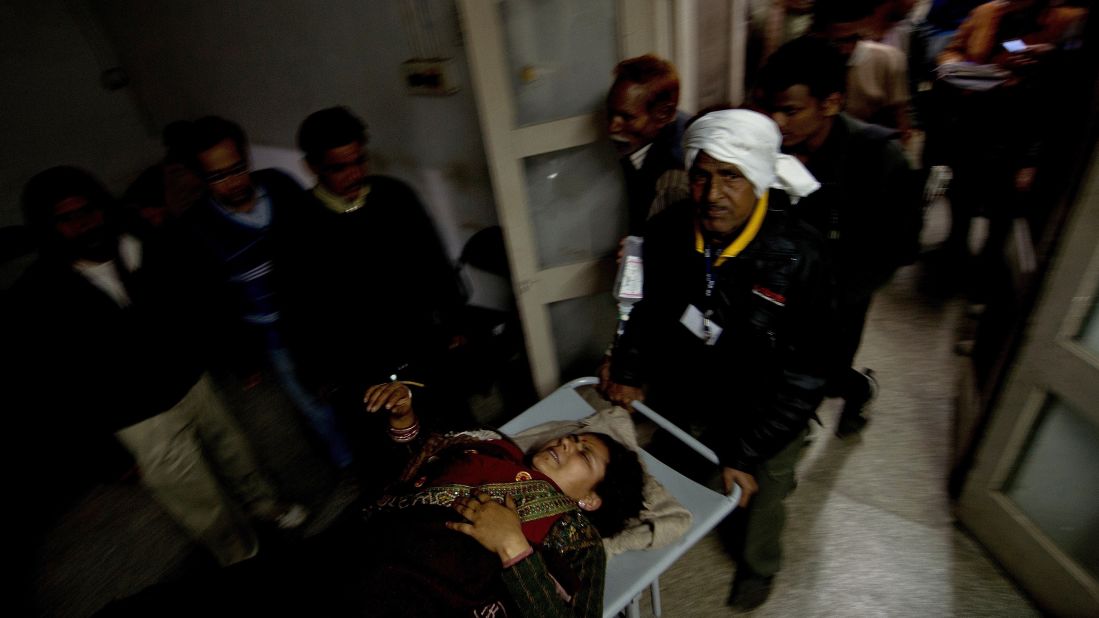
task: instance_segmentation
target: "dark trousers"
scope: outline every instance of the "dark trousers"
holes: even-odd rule
[[[726,543],[741,569],[756,575],[767,577],[775,575],[781,567],[782,553],[781,537],[786,517],[785,499],[796,487],[795,468],[805,443],[806,429],[780,451],[749,472],[754,475],[759,489],[747,507],[736,509],[722,527]],[[684,445],[677,439],[661,430],[654,434],[653,439],[647,450],[657,458],[700,483],[716,488],[720,488],[720,469]],[[705,443],[721,438],[712,430],[697,424],[676,423]]]
[[[851,403],[861,404],[870,395],[865,377],[852,367],[856,353],[860,345],[872,296],[868,296],[863,300],[841,304],[837,310],[837,323],[830,356],[826,396],[831,397],[840,397]]]

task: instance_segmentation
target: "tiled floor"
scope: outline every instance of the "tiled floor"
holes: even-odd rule
[[[857,438],[841,441],[832,436],[838,413],[837,401],[827,402],[820,414],[825,426],[815,428],[800,466],[800,486],[788,500],[785,565],[770,601],[754,613],[759,616],[1029,616],[1037,613],[967,534],[954,527],[946,494],[953,390],[957,361],[951,350],[959,322],[964,319],[961,301],[932,302],[917,293],[918,266],[903,269],[875,300],[858,363],[876,369],[882,388],[869,427]],[[100,487],[54,529],[33,569],[39,574],[33,614],[45,616],[86,616],[114,597],[130,594],[153,582],[204,566],[201,557],[137,483]],[[321,510],[346,503],[329,495],[334,481],[304,438],[298,420],[271,385],[266,384],[247,394],[232,386],[228,389],[243,426],[254,437],[259,457],[289,495]],[[708,536],[662,577],[664,616],[729,616],[725,602],[734,567],[715,535]],[[933,213],[928,235],[941,233],[942,213]]]
[[[869,425],[860,436],[841,441],[832,435],[839,415],[839,400],[827,400],[820,412],[824,427],[815,426],[799,467],[799,487],[788,500],[784,566],[777,578],[771,599],[751,615],[762,616],[1032,616],[1038,613],[973,540],[953,524],[946,488],[952,427],[952,402],[958,362],[952,350],[959,322],[964,319],[962,301],[935,302],[917,293],[919,265],[904,268],[875,298],[857,364],[875,369],[881,388]],[[732,613],[725,605],[734,566],[712,533],[667,572],[662,581],[664,616],[724,616]],[[933,209],[926,234],[933,238],[942,232],[943,211]],[[648,611],[648,598],[645,594],[643,612]]]

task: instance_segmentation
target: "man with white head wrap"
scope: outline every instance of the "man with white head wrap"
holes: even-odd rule
[[[808,423],[822,398],[824,346],[831,319],[831,276],[827,261],[822,258],[822,241],[813,230],[785,216],[790,197],[805,197],[819,185],[796,159],[780,154],[781,134],[770,118],[747,110],[721,110],[704,115],[689,125],[683,142],[691,196],[652,218],[646,231],[644,299],[638,303],[612,353],[604,393],[620,405],[644,396],[718,452],[726,491],[735,483],[744,488],[744,541],[730,603],[743,610],[765,602],[780,561],[785,496],[794,488],[794,467]],[[695,463],[675,453],[663,453],[690,467]],[[714,473],[712,468],[696,467],[698,477]]]

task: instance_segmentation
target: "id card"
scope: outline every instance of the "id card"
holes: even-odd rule
[[[684,312],[680,321],[689,331],[708,345],[715,345],[723,330],[721,326],[718,325],[704,315],[698,308],[693,305],[689,305]]]

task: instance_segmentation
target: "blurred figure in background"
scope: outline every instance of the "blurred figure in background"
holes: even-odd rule
[[[16,287],[16,316],[24,326],[14,348],[25,361],[18,380],[25,392],[23,414],[31,416],[38,431],[24,437],[58,460],[57,467],[79,477],[109,458],[109,437],[114,434],[136,460],[142,481],[165,508],[191,536],[206,546],[223,566],[255,556],[259,544],[242,511],[255,519],[288,528],[302,524],[306,514],[302,507],[282,502],[254,462],[248,444],[212,388],[200,342],[203,329],[193,290],[162,254],[129,235],[119,235],[115,203],[104,187],[88,173],[72,167],[55,167],[38,174],[26,184],[23,200],[27,224],[38,233],[42,255]]]
[[[749,0],[748,6],[749,16],[749,35],[746,52],[746,84],[754,83],[756,73],[766,59],[781,45],[806,34],[812,25],[812,16],[815,0]]]
[[[1028,214],[1041,161],[1049,156],[1045,146],[1051,139],[1050,131],[1058,125],[1058,111],[1069,74],[1064,69],[1064,47],[1077,37],[1086,11],[1080,8],[1057,6],[1047,0],[998,0],[983,4],[972,11],[939,56],[939,75],[934,92],[937,123],[929,129],[929,141],[934,142],[937,162],[948,164],[954,173],[949,192],[952,228],[936,263],[949,291],[962,287],[975,303],[983,304],[1001,276],[1004,246],[1014,218]],[[970,269],[969,237],[972,218],[981,215],[989,219],[989,231],[980,255]]]
[[[923,18],[914,24],[909,53],[909,73],[915,83],[924,85],[921,89],[912,92],[917,115],[921,125],[928,121],[926,117],[934,112],[930,107],[930,85],[935,76],[939,55],[950,41],[958,28],[973,8],[983,3],[982,0],[931,0]],[[925,154],[925,160],[929,160]]]
[[[917,252],[922,213],[916,182],[893,130],[862,122],[842,112],[846,71],[842,55],[826,41],[807,36],[780,47],[761,71],[755,93],[755,105],[770,114],[782,131],[782,150],[801,159],[822,187],[793,206],[794,212],[824,235],[836,274],[838,326],[832,343],[827,395],[846,400],[836,433],[841,437],[859,432],[867,421],[861,412],[878,388],[870,370],[858,371],[852,367],[874,291],[887,282],[899,265],[913,261]]]
[[[187,164],[191,149],[190,143],[192,127],[189,121],[177,121],[167,125],[162,132],[162,141],[166,152],[162,161],[143,171],[128,188],[122,201],[127,228],[145,242],[162,240],[188,210],[204,198],[206,184]]]
[[[196,268],[203,274],[223,320],[222,348],[235,359],[238,370],[255,375],[264,362],[270,366],[283,389],[323,442],[333,465],[342,470],[353,464],[354,455],[331,407],[313,394],[300,379],[293,352],[307,344],[294,339],[295,332],[287,326],[308,309],[293,304],[301,296],[294,293],[311,275],[302,259],[303,191],[293,179],[273,169],[251,171],[246,137],[239,125],[218,117],[206,117],[193,122],[190,167],[205,181],[206,193],[202,202],[188,211],[185,221]]]
[[[962,61],[980,64],[993,63],[1008,69],[1018,70],[1038,63],[1068,38],[1081,33],[1077,30],[1087,10],[1079,7],[1062,6],[1062,2],[1051,0],[995,0],[975,7],[939,56],[939,64]],[[1014,50],[1003,46],[1003,42],[1019,39],[1027,46]]]
[[[961,24],[973,9],[984,3],[980,0],[932,0],[923,24],[933,41],[927,48],[931,61],[935,60]]]
[[[819,0],[815,5],[813,31],[834,45],[842,55],[847,65],[844,111],[847,115],[866,122],[892,128],[901,132],[901,138],[906,140],[910,124],[908,112],[909,90],[906,55],[901,49],[873,40],[876,34],[874,21],[876,8],[883,4],[881,0]]]
[[[911,40],[915,25],[915,12],[916,0],[878,0],[871,16],[871,39],[898,49],[910,60]]]
[[[629,212],[629,235],[641,235],[647,219],[671,204],[687,197],[686,175],[683,171],[681,141],[688,115],[677,111],[679,96],[679,77],[672,63],[650,54],[621,61],[614,69],[615,78],[607,97],[607,133],[618,153],[626,184]]]

